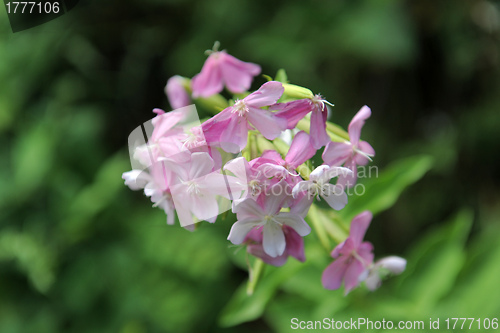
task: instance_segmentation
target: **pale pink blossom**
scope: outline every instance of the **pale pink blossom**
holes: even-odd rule
[[[256,91],[241,100],[237,100],[234,105],[225,109],[201,125],[208,143],[214,145],[218,145],[227,152],[236,153],[240,151],[246,146],[247,142],[248,130],[255,128],[266,138],[272,140],[279,136],[281,131],[285,129],[286,124],[285,120],[277,117],[270,111],[261,108],[274,104],[280,98],[283,93],[284,89],[281,83],[276,81],[271,81],[264,84]]]
[[[168,80],[164,90],[167,97],[172,108],[173,109],[181,108],[191,104],[190,96],[189,95],[182,83],[182,80],[186,80],[178,75],[172,77]]]
[[[233,207],[233,211],[237,214],[237,220],[232,227],[228,239],[234,244],[239,244],[243,243],[248,233],[254,228],[262,228],[263,238],[262,243],[264,253],[274,258],[284,254],[286,247],[286,240],[283,226],[285,225],[293,229],[301,236],[305,236],[310,233],[311,229],[301,216],[290,212],[280,212],[284,201],[286,199],[284,195],[271,195],[266,197],[266,200],[260,204],[250,198],[246,199],[239,204]]]
[[[210,54],[204,64],[201,72],[193,77],[191,86],[192,92],[194,98],[204,97],[205,98],[221,92],[224,86],[233,93],[243,93],[249,89],[254,77],[262,72],[259,65],[242,61],[230,55],[225,51],[215,51]]]
[[[146,196],[150,197],[154,207],[159,207],[163,209],[167,216],[167,224],[172,225],[174,224],[175,214],[175,209],[169,187],[172,176],[171,172],[164,165],[161,161],[151,165],[147,170],[134,170],[123,173],[122,177],[125,181],[125,185],[129,186],[130,189],[135,190],[143,189]]]
[[[325,163],[331,166],[339,165],[343,165],[353,171],[352,175],[340,176],[337,185],[353,187],[356,183],[357,177],[357,165],[366,165],[376,153],[369,143],[360,140],[361,130],[366,119],[370,117],[371,111],[369,107],[363,106],[354,117],[350,123],[348,129],[349,137],[350,141],[342,142],[330,142],[326,147],[322,156]]]
[[[344,283],[346,293],[357,287],[363,278],[367,275],[366,273],[373,263],[373,247],[371,243],[362,241],[372,218],[372,213],[368,211],[364,211],[353,218],[351,224],[349,237],[332,251],[331,256],[335,259],[324,271],[322,275],[322,284],[327,289],[338,289]]]
[[[173,159],[165,158],[160,159],[172,174],[170,185],[170,189],[179,220],[182,226],[187,226],[197,222],[193,219],[193,215],[199,220],[204,220],[214,223],[219,212],[218,197],[230,199],[233,191],[236,193],[241,192],[242,188],[238,183],[235,177],[220,174],[218,170],[214,169],[214,162],[208,153],[202,152],[193,152],[189,163],[179,163]]]

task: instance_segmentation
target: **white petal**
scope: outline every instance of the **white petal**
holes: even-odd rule
[[[347,194],[343,190],[341,186],[330,184],[324,184],[322,193],[320,195],[329,205],[331,207],[336,210],[340,210],[347,205],[348,199]]]
[[[295,185],[292,191],[292,195],[295,199],[297,197],[299,193],[305,191],[309,190],[309,188],[313,186],[313,185],[312,181],[301,181]]]
[[[227,239],[234,244],[241,244],[250,230],[259,225],[263,221],[258,219],[249,219],[245,220],[239,220],[233,224]]]
[[[405,270],[407,261],[403,258],[395,256],[389,256],[378,261],[375,265],[386,269],[392,273],[395,274],[399,274],[403,272]]]
[[[289,212],[282,212],[274,218],[276,219],[276,220],[294,229],[300,236],[304,236],[308,235],[311,231],[310,227],[300,215]]]
[[[273,222],[269,222],[264,225],[263,230],[263,248],[265,253],[274,258],[283,254],[286,247],[286,243],[284,234],[282,228],[279,224]]]
[[[195,179],[205,175],[211,172],[215,163],[208,153],[202,152],[196,152],[191,155],[191,162],[189,175],[189,179]]]
[[[328,171],[330,167],[327,165],[321,165],[311,172],[309,179],[312,181],[316,181],[324,183],[328,182],[330,178],[328,178]]]
[[[145,171],[141,170],[131,170],[131,171],[123,173],[121,178],[125,180],[125,185],[130,186],[128,187],[132,190],[138,190],[144,188],[145,188],[146,184],[152,180],[150,175]]]

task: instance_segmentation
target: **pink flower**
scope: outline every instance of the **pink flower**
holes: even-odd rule
[[[183,78],[177,75],[170,78],[167,82],[165,88],[165,92],[168,98],[170,104],[173,109],[181,108],[191,104],[191,101],[189,95],[184,87],[182,83]]]
[[[125,181],[125,185],[129,186],[130,189],[135,190],[143,189],[146,196],[150,197],[155,207],[159,207],[163,209],[167,216],[167,224],[172,225],[174,224],[175,214],[175,209],[169,187],[172,175],[162,162],[158,162],[151,165],[146,171],[140,170],[134,170],[123,173],[122,177]]]
[[[280,212],[286,197],[283,195],[269,195],[264,202],[260,205],[250,197],[246,199],[232,209],[237,215],[238,220],[232,226],[228,239],[234,244],[239,244],[243,243],[248,233],[255,228],[262,228],[263,237],[262,244],[264,253],[273,258],[283,255],[286,248],[286,240],[283,228],[285,225],[291,228],[301,236],[305,236],[310,233],[311,229],[301,216],[288,212]]]
[[[201,72],[193,77],[191,86],[194,98],[204,97],[205,98],[223,91],[224,84],[232,93],[243,93],[249,89],[254,76],[260,74],[261,70],[260,66],[252,63],[244,62],[230,55],[225,51],[215,51],[210,54],[202,68]]]
[[[222,175],[218,171],[214,170],[214,162],[208,153],[202,152],[196,152],[191,154],[191,160],[187,163],[179,163],[172,159],[163,158],[162,160],[166,167],[172,174],[170,185],[170,189],[179,220],[182,226],[192,225],[195,221],[193,215],[199,220],[205,220],[213,223],[219,213],[218,197],[223,197],[230,200],[232,191],[236,193],[241,192],[242,188],[237,182],[236,177]]]
[[[301,131],[296,134],[291,143],[290,147],[284,160],[283,160],[278,152],[274,151],[265,151],[261,157],[271,160],[273,162],[264,164],[263,168],[268,176],[275,176],[279,175],[284,178],[290,173],[294,172],[303,163],[315,155],[316,151],[312,145],[310,136],[305,131]]]
[[[319,95],[315,95],[314,97],[292,101],[287,103],[277,104],[271,108],[279,111],[276,116],[287,120],[287,129],[291,129],[295,127],[299,121],[303,118],[311,111],[310,128],[310,132],[312,145],[316,150],[326,145],[330,140],[330,139],[326,131],[326,122],[328,114],[326,104],[330,104]]]
[[[347,293],[357,286],[366,275],[366,271],[370,268],[373,262],[373,247],[371,243],[362,241],[372,218],[372,213],[368,211],[364,211],[353,218],[350,229],[350,235],[344,242],[340,244],[332,251],[331,255],[335,260],[325,270],[322,275],[322,284],[327,289],[339,289],[343,280],[346,293]]]
[[[271,81],[264,84],[256,91],[241,100],[237,100],[235,104],[225,109],[201,125],[208,143],[218,145],[227,152],[237,153],[243,149],[247,143],[248,130],[254,127],[267,139],[272,140],[279,136],[281,131],[285,129],[286,123],[283,119],[277,117],[270,111],[260,108],[274,104],[280,98],[283,93],[284,89],[280,82]]]
[[[265,253],[263,246],[263,227],[252,229],[247,235],[244,242],[247,244],[247,252],[261,259],[268,264],[275,266],[281,266],[286,263],[288,256],[292,256],[301,262],[305,262],[304,243],[303,238],[292,228],[284,224],[282,228],[285,238],[286,247],[282,255],[276,257],[272,257]]]
[[[325,163],[331,166],[345,164],[343,165],[353,171],[353,174],[341,177],[339,177],[339,181],[337,184],[342,186],[346,185],[352,187],[356,183],[357,177],[357,165],[366,165],[375,154],[375,152],[371,145],[364,141],[360,141],[361,130],[366,119],[370,117],[371,111],[369,107],[363,106],[354,117],[350,123],[348,129],[350,142],[330,142],[326,147],[322,156]]]

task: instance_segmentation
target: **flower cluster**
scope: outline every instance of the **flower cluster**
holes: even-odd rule
[[[165,90],[171,105],[175,110],[167,113],[155,108],[156,117],[151,120],[152,130],[144,144],[134,143],[133,151],[134,170],[124,173],[122,177],[132,190],[142,189],[155,205],[165,210],[168,224],[174,224],[176,215],[182,227],[193,230],[198,221],[216,222],[218,215],[229,208],[237,215],[227,239],[233,244],[245,246],[248,253],[271,265],[282,266],[290,256],[305,262],[304,239],[311,231],[308,212],[315,202],[323,201],[334,210],[342,210],[349,201],[344,189],[356,183],[357,166],[367,164],[376,153],[367,142],[360,140],[361,129],[372,111],[364,105],[350,123],[347,132],[327,120],[331,103],[307,89],[280,80],[269,80],[253,92],[248,92],[254,77],[261,73],[260,66],[238,60],[224,51],[217,51],[216,47],[209,55],[200,73],[190,79],[176,75],[168,80]],[[397,257],[389,257],[374,263],[372,245],[362,240],[372,217],[370,212],[363,212],[352,220],[349,237],[335,248],[331,255],[336,260],[324,270],[322,281],[326,289],[338,289],[344,283],[346,293],[364,281],[369,289],[377,288],[383,276],[389,273],[401,274],[407,261]],[[190,103],[212,106],[211,110],[219,109],[212,117],[202,122],[197,121],[196,107]],[[311,159],[321,151],[323,164],[311,171]],[[225,88],[234,96],[229,102],[220,94]]]

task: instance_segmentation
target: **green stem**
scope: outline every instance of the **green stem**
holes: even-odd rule
[[[256,259],[254,263],[254,267],[249,270],[249,280],[247,286],[247,295],[251,296],[254,292],[259,279],[262,275],[265,266],[264,262],[260,259]]]
[[[308,216],[310,220],[321,243],[327,252],[331,251],[330,242],[326,231],[322,222],[322,219],[319,213],[319,211],[316,205],[312,204],[309,210]]]

